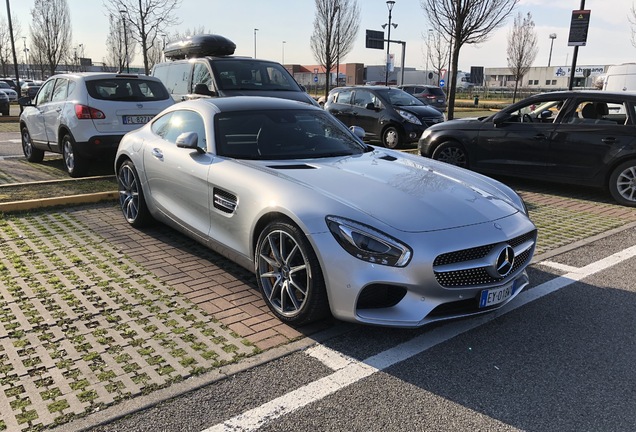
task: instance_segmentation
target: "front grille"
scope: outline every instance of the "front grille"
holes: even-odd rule
[[[433,264],[435,276],[440,285],[447,288],[459,288],[481,286],[500,283],[507,279],[516,275],[518,271],[528,263],[531,257],[536,237],[536,230],[510,240],[507,243],[515,249],[527,242],[532,242],[531,246],[524,250],[519,252],[515,257],[513,267],[507,276],[503,277],[494,277],[487,270],[488,266],[478,266],[470,268],[450,271],[438,271],[434,268],[445,265],[458,264],[480,259],[487,256],[495,247],[502,243],[497,243],[443,254],[436,257]]]

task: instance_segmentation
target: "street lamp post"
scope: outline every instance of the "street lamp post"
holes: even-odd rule
[[[256,58],[257,54],[257,33],[259,30],[258,28],[254,28],[254,58]]]
[[[283,40],[282,43],[282,62],[283,66],[285,64],[284,57],[285,47],[286,41]]]
[[[552,52],[554,40],[555,40],[557,36],[556,33],[551,33],[549,36],[551,40],[551,44],[549,56],[548,67],[550,67],[551,61]]]
[[[388,29],[387,42],[386,65],[385,82],[385,86],[388,86],[389,67],[390,61],[390,39],[391,29],[392,11],[395,1],[391,0],[386,1],[386,2],[389,13],[388,18]]]
[[[123,26],[124,38],[125,58],[126,72],[128,73],[130,72],[129,65],[128,44],[128,39],[127,35],[126,22],[127,10],[125,9],[121,9],[120,12],[122,20]]]
[[[430,84],[429,79],[430,81],[429,74],[428,66],[429,64],[429,58],[431,57],[430,53],[431,49],[431,38],[433,31],[433,29],[428,29],[427,43],[427,47],[426,68],[426,80],[425,80],[427,84]]]
[[[336,41],[336,87],[340,86],[339,85],[339,77],[340,55],[340,17],[341,9],[339,3],[334,7],[337,14],[337,18]]]
[[[25,66],[27,78],[28,79],[30,78],[29,74],[29,70],[28,55],[29,50],[26,45],[26,37],[23,37],[24,47],[25,62]]]

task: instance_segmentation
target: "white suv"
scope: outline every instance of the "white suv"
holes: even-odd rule
[[[120,141],[124,134],[141,126],[174,102],[163,84],[157,78],[133,74],[99,73],[56,74],[43,84],[32,103],[23,97],[19,102],[25,106],[20,118],[23,153],[29,162],[42,162],[45,151],[62,154],[67,172],[73,177],[80,177],[86,175],[91,160],[113,160]]]

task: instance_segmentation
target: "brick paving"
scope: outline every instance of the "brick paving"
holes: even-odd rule
[[[0,219],[0,431],[33,431],[60,424],[157,389],[303,337],[333,324],[329,321],[312,327],[296,329],[283,324],[270,313],[258,292],[253,274],[175,231],[161,224],[140,231],[127,225],[115,203],[110,203],[4,216]],[[537,253],[543,253],[636,221],[636,210],[616,205],[604,193],[584,188],[502,179],[522,194],[539,231]],[[6,172],[7,165],[1,161],[0,172]]]

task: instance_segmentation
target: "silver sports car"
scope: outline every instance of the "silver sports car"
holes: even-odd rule
[[[529,284],[526,269],[535,250],[536,230],[519,195],[504,185],[481,175],[440,162],[364,144],[359,138],[361,130],[350,130],[324,110],[299,102],[272,98],[234,97],[185,101],[168,108],[143,127],[126,135],[120,144],[115,163],[124,218],[137,228],[155,219],[168,224],[254,272],[265,302],[279,319],[298,326],[331,314],[339,319],[386,326],[415,327],[434,321],[490,311],[508,302]]]

